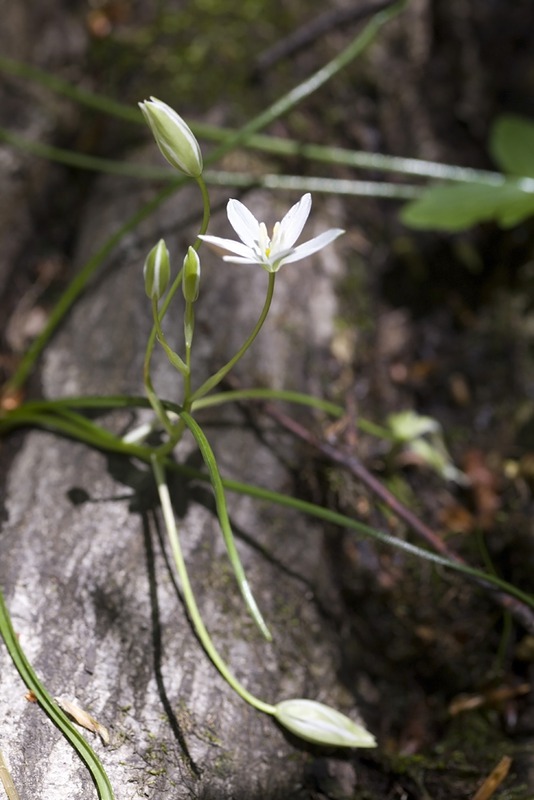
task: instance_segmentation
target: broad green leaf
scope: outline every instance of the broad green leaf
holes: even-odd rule
[[[511,227],[534,213],[534,194],[526,192],[514,182],[510,181],[498,186],[476,183],[434,186],[425,191],[418,199],[404,206],[401,212],[401,219],[407,225],[414,228],[442,230],[452,232],[464,230],[480,222],[495,220],[504,227]]]
[[[502,204],[497,211],[497,220],[502,228],[509,228],[515,226],[530,216],[534,216],[534,194],[526,192],[520,191],[514,197],[510,196],[507,202]]]
[[[497,119],[492,128],[489,145],[490,152],[498,166],[507,174],[534,178],[534,121],[513,115],[503,115]]]

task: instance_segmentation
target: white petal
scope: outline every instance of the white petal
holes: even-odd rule
[[[227,252],[233,253],[246,258],[254,259],[252,263],[256,263],[255,253],[253,249],[240,242],[220,237],[208,235],[199,235],[199,238],[209,245]]]
[[[286,261],[289,256],[294,253],[295,249],[296,248],[291,247],[281,250],[271,251],[269,258],[267,259],[270,264],[279,264]]]
[[[241,240],[251,248],[258,241],[260,225],[252,213],[240,202],[234,199],[230,199],[227,205],[227,215],[230,223]]]
[[[229,263],[244,264],[256,264],[264,266],[263,262],[257,258],[249,258],[237,256],[224,255],[223,258],[224,261]]]
[[[284,249],[291,247],[299,237],[307,220],[311,210],[311,194],[307,193],[288,211],[281,221],[277,239]]]
[[[296,247],[293,253],[284,258],[284,264],[294,262],[303,259],[324,248],[345,232],[341,229],[331,229]]]

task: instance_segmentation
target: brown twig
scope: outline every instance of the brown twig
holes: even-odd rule
[[[283,428],[318,451],[330,461],[347,470],[357,478],[397,516],[436,552],[459,565],[467,565],[464,560],[447,546],[437,533],[424,523],[409,509],[394,496],[363,464],[355,455],[321,440],[313,433],[271,403],[262,402],[261,407],[264,413],[274,420]],[[534,633],[534,612],[518,599],[510,596],[481,580],[476,582],[490,592],[491,596],[506,610],[510,612],[530,633]]]
[[[372,3],[363,6],[352,4],[346,7],[330,10],[323,13],[296,29],[260,55],[257,60],[252,80],[259,80],[262,74],[273,67],[278,61],[291,56],[310,46],[320,37],[337,28],[360,21],[385,9],[392,5],[392,0]]]
[[[20,797],[14,784],[6,763],[1,752],[0,753],[0,782],[4,789],[9,800],[20,800]]]

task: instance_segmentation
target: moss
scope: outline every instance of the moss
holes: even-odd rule
[[[498,722],[492,714],[476,712],[460,715],[452,719],[444,732],[443,738],[433,750],[412,755],[390,753],[379,758],[381,771],[389,774],[389,779],[406,789],[422,800],[444,800],[451,797],[471,797],[482,782],[498,764],[505,754],[513,758],[510,774],[495,795],[495,800],[533,800],[521,775],[521,749],[513,747],[500,729]],[[368,784],[352,800],[378,800],[378,796]]]
[[[91,70],[106,84],[100,87],[112,96],[124,98],[133,104],[142,97],[154,94],[165,96],[170,102],[179,98],[181,107],[193,106],[201,112],[211,108],[222,96],[227,100],[238,99],[241,111],[250,102],[257,113],[257,92],[250,80],[258,53],[270,47],[280,34],[291,29],[294,20],[281,1],[266,4],[261,0],[228,0],[223,4],[215,0],[204,1],[173,8],[170,3],[159,3],[149,16],[142,18],[140,14],[113,29],[108,36],[93,39],[91,54]]]

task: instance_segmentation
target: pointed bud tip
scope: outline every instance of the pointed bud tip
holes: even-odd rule
[[[151,250],[146,258],[143,270],[145,285],[145,291],[149,298],[159,300],[166,290],[170,277],[170,262],[169,253],[164,240],[162,238]]]
[[[189,303],[193,303],[197,300],[199,292],[200,276],[201,269],[200,264],[200,260],[197,252],[194,248],[190,246],[184,259],[183,268],[182,288],[185,300]]]
[[[198,178],[202,174],[203,168],[202,154],[197,139],[180,115],[169,106],[155,97],[149,99],[139,103],[140,108],[146,121],[149,126],[161,153],[172,166],[189,176]]]

